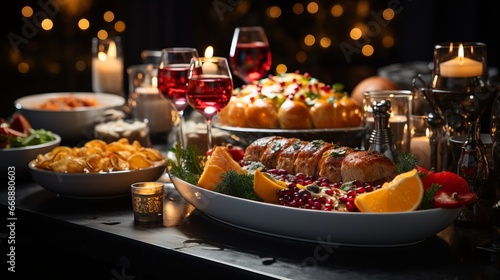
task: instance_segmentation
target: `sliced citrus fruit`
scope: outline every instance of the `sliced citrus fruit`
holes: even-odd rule
[[[247,172],[234,160],[229,152],[225,146],[216,146],[213,150],[205,165],[204,169],[197,184],[200,187],[213,191],[216,185],[221,182],[223,173],[230,171],[235,171],[240,174],[246,174]]]
[[[416,169],[400,174],[394,178],[391,182],[385,183],[380,189],[370,192],[359,194],[356,198],[354,202],[358,209],[362,212],[397,212],[412,211],[418,208],[423,198],[424,190],[422,182]]]
[[[257,169],[254,174],[254,192],[265,202],[271,203],[278,204],[279,201],[277,193],[278,190],[288,188],[285,182],[273,179],[268,176],[264,173]]]

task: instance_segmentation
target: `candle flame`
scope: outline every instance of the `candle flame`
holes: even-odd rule
[[[108,56],[111,58],[116,58],[117,56],[117,50],[116,45],[114,41],[111,41],[109,45],[108,52]]]
[[[458,58],[461,64],[462,62],[463,64],[464,58],[464,53],[463,44],[460,44],[459,47],[458,54]]]
[[[107,56],[106,53],[102,52],[99,52],[97,56],[100,61],[105,61],[107,60]]]
[[[204,56],[208,58],[214,57],[213,56],[214,51],[212,46],[208,46],[205,51]]]

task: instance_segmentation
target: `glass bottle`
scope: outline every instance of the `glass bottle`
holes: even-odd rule
[[[371,134],[369,141],[370,145],[369,146],[368,151],[377,151],[383,154],[390,159],[396,162],[396,147],[393,141],[393,137],[389,121],[391,109],[391,102],[387,100],[383,100],[379,102],[376,101],[372,102],[372,108],[375,126]]]
[[[497,92],[497,95],[493,104],[490,123],[491,129],[491,134],[493,146],[492,147],[492,151],[493,171],[491,175],[493,177],[491,182],[494,182],[494,189],[496,193],[496,200],[500,200],[500,92]]]
[[[484,188],[489,176],[489,167],[485,152],[486,148],[480,137],[480,127],[479,122],[469,122],[467,129],[468,132],[466,140],[463,145],[458,163],[457,173],[468,182],[471,192],[475,192],[479,198],[474,204],[467,206],[458,218],[456,222],[459,226],[474,227],[488,227],[491,223],[491,198],[488,192],[488,188]]]
[[[479,122],[468,122],[468,132],[466,140],[463,145],[460,157],[458,163],[458,168],[457,173],[468,181],[471,191],[477,193],[480,191],[480,187],[488,180],[489,171],[488,162],[486,157],[485,146],[480,137],[480,127]]]

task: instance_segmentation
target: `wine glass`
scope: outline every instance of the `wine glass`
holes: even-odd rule
[[[195,48],[183,47],[174,47],[172,48],[165,48],[161,50],[160,62],[158,68],[158,88],[162,96],[172,103],[173,107],[177,110],[179,115],[178,134],[178,139],[181,147],[186,148],[185,138],[183,131],[183,119],[184,111],[188,104],[186,99],[188,76],[190,62],[192,58],[198,58],[198,53]]]
[[[272,61],[270,47],[265,33],[263,28],[259,26],[252,26],[250,27],[237,27],[234,32],[230,50],[230,64],[235,74],[247,84],[249,84],[259,80],[270,70]]]
[[[208,150],[212,148],[212,135],[211,126],[212,118],[228,104],[232,95],[233,85],[232,78],[227,59],[222,57],[202,57],[198,58],[193,58],[190,65],[187,90],[187,100],[190,106],[203,115],[206,121],[207,133]]]

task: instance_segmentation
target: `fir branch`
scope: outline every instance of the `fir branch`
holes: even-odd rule
[[[205,159],[197,148],[193,147],[186,149],[181,148],[178,143],[169,150],[174,153],[175,160],[170,158],[167,160],[169,173],[189,183],[196,185],[203,171],[203,167]]]
[[[401,174],[402,173],[407,172],[417,167],[418,162],[415,155],[410,153],[399,153],[397,156],[396,162],[397,168],[397,174]]]
[[[258,201],[262,201],[257,195],[254,191],[253,186],[253,182],[254,178],[253,174],[240,174],[235,171],[230,171],[223,173],[221,182],[215,186],[214,191],[232,196]]]
[[[418,208],[419,210],[428,209],[432,208],[433,199],[438,190],[442,187],[441,186],[440,184],[432,184],[430,188],[425,191],[424,194],[422,201],[419,207]]]

